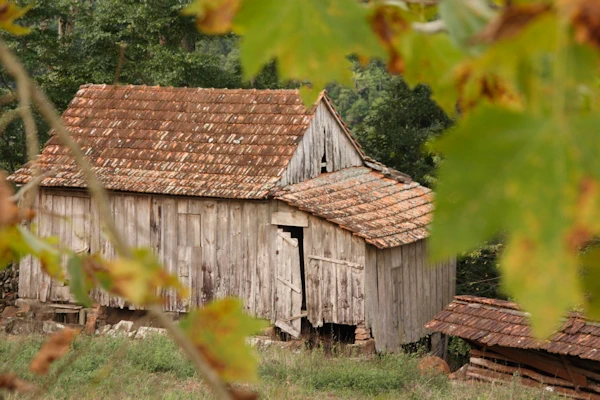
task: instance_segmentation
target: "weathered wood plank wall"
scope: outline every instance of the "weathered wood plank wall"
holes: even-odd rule
[[[301,140],[280,181],[281,185],[293,184],[317,177],[321,172],[321,162],[325,154],[327,172],[337,171],[344,168],[364,165],[362,157],[332,114],[325,102],[321,102],[316,111],[313,121]]]
[[[382,250],[369,247],[367,251],[367,260],[365,281],[367,294],[366,301],[366,322],[372,329],[378,351],[398,351],[401,345],[417,341],[429,332],[424,328],[424,324],[429,321],[447,305],[453,298],[455,291],[456,263],[455,258],[432,267],[427,264],[427,244],[424,239],[414,243],[398,247]]]
[[[324,322],[330,322],[351,325],[356,325],[365,321],[365,277],[364,273],[366,245],[363,239],[359,238],[329,222],[310,215],[308,228],[304,228],[304,250],[306,285],[306,294],[308,318],[314,327],[322,326]]]
[[[400,345],[416,341],[428,332],[422,327],[451,300],[454,293],[455,260],[444,263],[438,268],[426,267],[426,241],[421,241],[393,249],[377,250],[360,238],[325,220],[299,212],[278,201],[271,202],[203,199],[180,197],[113,193],[110,198],[112,210],[125,239],[131,246],[151,246],[169,272],[177,275],[190,289],[190,297],[178,300],[173,293],[167,293],[166,311],[186,311],[190,305],[200,305],[212,299],[231,295],[242,298],[249,313],[273,320],[277,306],[277,279],[275,271],[278,261],[276,250],[278,224],[286,223],[303,228],[305,280],[308,320],[316,327],[328,323],[356,325],[364,322],[371,327],[379,350],[396,351]],[[57,235],[64,244],[80,252],[99,252],[110,259],[116,255],[112,244],[102,235],[100,221],[86,193],[79,191],[42,189],[38,202],[41,208],[34,221],[43,236]],[[38,263],[26,258],[21,263],[19,296],[53,302],[73,302],[68,287],[53,282],[41,272]],[[97,290],[93,295],[100,304],[111,307],[134,308],[120,299]]]
[[[269,318],[273,305],[272,263],[277,226],[271,224],[270,202],[197,199],[193,198],[112,193],[110,197],[111,209],[125,240],[133,247],[151,246],[168,271],[178,276],[190,289],[190,298],[178,300],[173,293],[167,293],[166,311],[184,311],[191,305],[199,305],[218,297],[237,296],[243,298],[248,311],[259,316]],[[100,253],[109,259],[116,255],[111,242],[101,233],[101,223],[85,192],[43,189],[40,194],[40,211],[34,222],[43,236],[59,236],[61,242],[77,251]],[[20,297],[59,302],[73,301],[68,288],[50,280],[41,272],[39,264],[26,257],[21,263]],[[96,290],[93,295],[101,305],[122,308],[131,307],[121,299]]]

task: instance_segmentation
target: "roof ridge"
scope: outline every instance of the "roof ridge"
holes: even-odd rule
[[[264,92],[287,93],[294,93],[299,94],[299,89],[288,89],[284,88],[276,89],[267,89],[245,88],[225,88],[203,87],[173,86],[149,85],[140,85],[126,84],[128,85],[114,84],[87,83],[80,85],[79,89],[94,88],[106,88],[129,89],[145,90],[150,89],[159,89],[173,91],[181,90],[204,91],[228,91],[233,92],[237,91],[246,92]]]

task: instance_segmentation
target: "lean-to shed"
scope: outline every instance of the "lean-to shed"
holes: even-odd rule
[[[514,383],[515,379],[528,386],[541,387],[566,397],[578,399],[600,399],[600,322],[589,320],[579,313],[571,313],[567,315],[561,327],[547,339],[541,340],[534,337],[529,326],[529,315],[517,304],[509,301],[471,296],[456,296],[453,302],[448,305],[428,323],[427,327],[433,331],[458,337],[468,342],[471,346],[469,363],[463,369],[467,378],[484,381]]]
[[[177,275],[190,289],[191,297],[179,300],[170,295],[165,306],[168,311],[184,312],[190,307],[224,296],[241,296],[249,313],[266,318],[294,336],[299,335],[302,317],[316,327],[331,323],[370,328],[379,350],[396,350],[402,344],[419,340],[427,331],[422,326],[453,299],[456,262],[452,259],[436,268],[426,268],[426,227],[431,218],[433,193],[405,175],[366,158],[324,93],[309,110],[304,106],[296,90],[238,90],[127,86],[83,85],[63,115],[63,121],[94,166],[96,173],[110,192],[112,212],[130,245],[152,247],[168,270]],[[66,148],[53,135],[38,160],[43,171],[51,172],[42,182],[37,204],[40,210],[35,220],[41,235],[56,235],[74,250],[113,256],[113,245],[102,236],[100,222],[86,190],[85,181]],[[19,297],[49,302],[73,302],[69,289],[43,275],[37,262],[25,258],[20,265]],[[103,306],[124,308],[133,306],[98,291],[93,297]],[[11,175],[12,181],[24,185],[32,176],[28,165]]]

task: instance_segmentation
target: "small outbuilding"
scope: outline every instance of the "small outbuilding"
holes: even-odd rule
[[[371,331],[379,350],[396,351],[403,344],[417,341],[428,332],[423,326],[453,298],[455,283],[455,259],[429,269],[426,259],[427,226],[431,220],[433,193],[401,173],[367,158],[323,92],[313,107],[305,108],[296,90],[238,90],[127,86],[83,85],[61,118],[93,165],[97,174],[110,193],[111,208],[122,233],[132,246],[149,246],[155,251],[165,267],[191,289],[189,298],[179,299],[168,292],[164,309],[180,313],[216,298],[235,296],[242,298],[249,313],[266,318],[293,336],[300,335],[302,318],[317,328],[328,323],[356,326],[362,336]],[[114,255],[113,245],[102,235],[101,224],[87,192],[85,180],[65,146],[53,135],[38,160],[43,171],[48,172],[36,201],[39,211],[34,222],[42,235],[55,235],[75,251]],[[73,303],[68,288],[42,274],[38,262],[27,258],[20,263],[19,297],[54,303]],[[132,309],[136,307],[99,291],[92,295],[101,306]],[[33,174],[27,165],[10,176],[18,184],[26,184]]]
[[[528,386],[544,387],[553,392],[566,397],[580,399],[600,399],[600,323],[591,321],[576,313],[568,315],[562,327],[547,340],[538,340],[532,336],[527,320],[529,315],[516,304],[508,301],[470,296],[456,296],[454,301],[425,326],[433,331],[458,337],[468,342],[471,346],[469,363],[466,367],[466,378],[490,382],[513,382],[515,379]]]

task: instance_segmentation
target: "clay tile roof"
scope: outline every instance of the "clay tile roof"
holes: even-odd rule
[[[275,192],[275,197],[293,206],[330,221],[354,233],[379,248],[387,248],[415,242],[428,236],[427,226],[431,220],[433,208],[433,194],[431,190],[407,179],[406,175],[388,178],[385,174],[367,167],[352,167],[335,172],[323,174],[316,178],[286,187]]]
[[[109,190],[231,198],[262,198],[275,186],[312,119],[315,107],[307,111],[296,90],[246,90],[94,85],[83,85],[62,116],[63,121],[92,163],[101,180]],[[43,180],[42,186],[73,187],[85,187],[84,180],[65,146],[53,135],[46,145],[40,158],[42,170],[50,170],[52,175]],[[25,183],[31,178],[31,172],[27,165],[10,176],[15,183]]]
[[[525,349],[539,349],[558,354],[569,355],[575,355],[581,358],[600,361],[600,350],[597,350],[600,343],[600,323],[590,321],[575,313],[569,315],[560,330],[556,332],[547,340],[539,340],[534,338],[527,323],[528,314],[522,311],[517,304],[507,301],[470,296],[456,296],[453,302],[451,303],[431,321],[426,324],[426,328],[489,346],[496,345],[507,347]]]

